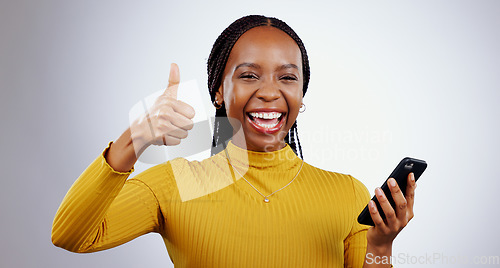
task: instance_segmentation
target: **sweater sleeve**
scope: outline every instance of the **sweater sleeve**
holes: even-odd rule
[[[355,268],[359,268],[363,267],[364,261],[365,259],[367,243],[366,236],[369,226],[360,224],[356,221],[359,214],[368,203],[370,199],[369,193],[366,187],[361,182],[356,179],[351,177],[352,178],[354,194],[353,215],[353,224],[350,232],[348,236],[344,241],[344,267]]]
[[[75,252],[81,253],[98,251],[117,246],[149,232],[158,231],[162,218],[158,202],[154,194],[146,184],[139,179],[142,173],[135,178],[127,181],[128,176],[134,171],[124,173],[115,171],[106,161],[104,157],[109,145],[100,156],[92,162],[74,183],[63,200],[56,214],[52,228],[52,241],[54,245]]]

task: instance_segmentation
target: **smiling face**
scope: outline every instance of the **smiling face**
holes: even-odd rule
[[[295,41],[284,32],[274,27],[268,26],[261,26],[250,29],[239,38],[232,49],[225,67],[221,86],[216,94],[216,99],[223,100],[229,118],[235,132],[233,136],[233,143],[238,146],[253,151],[273,151],[283,148],[285,144],[283,140],[297,117],[302,100],[303,90],[302,58],[300,50]],[[239,131],[240,125],[243,131]]]

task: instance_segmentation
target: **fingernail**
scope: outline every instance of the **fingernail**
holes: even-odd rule
[[[377,208],[374,201],[372,199],[370,202],[370,206],[373,212],[377,212]]]
[[[410,178],[413,183],[415,180],[414,172],[413,174],[412,172]]]
[[[391,178],[390,177],[389,182],[390,186],[394,188],[395,186],[396,188],[396,183],[395,179]]]
[[[375,189],[376,195],[381,196],[383,195],[381,188],[379,188],[379,187]]]

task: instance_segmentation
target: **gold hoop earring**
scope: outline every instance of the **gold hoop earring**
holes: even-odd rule
[[[305,104],[303,103],[302,103],[299,109],[299,113],[301,113],[305,112],[306,108]]]
[[[218,109],[222,108],[222,104],[219,104],[215,99],[213,102],[214,107],[218,110]]]

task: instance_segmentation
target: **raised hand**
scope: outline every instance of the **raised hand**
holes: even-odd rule
[[[167,88],[163,94],[159,96],[151,108],[131,124],[129,128],[111,145],[110,149],[106,152],[105,157],[110,166],[117,171],[125,172],[130,171],[143,151],[150,145],[176,145],[180,143],[182,139],[187,137],[187,131],[193,128],[194,109],[189,105],[181,101],[177,100],[177,93],[180,79],[178,66],[172,62]]]
[[[166,145],[170,146],[179,144],[181,140],[187,137],[189,130],[193,128],[193,120],[195,113],[194,109],[189,105],[177,99],[177,95],[180,79],[178,66],[174,63],[172,63],[167,87],[163,94],[158,97],[153,105],[148,112],[131,124],[131,136],[137,153],[141,152],[150,145]]]

